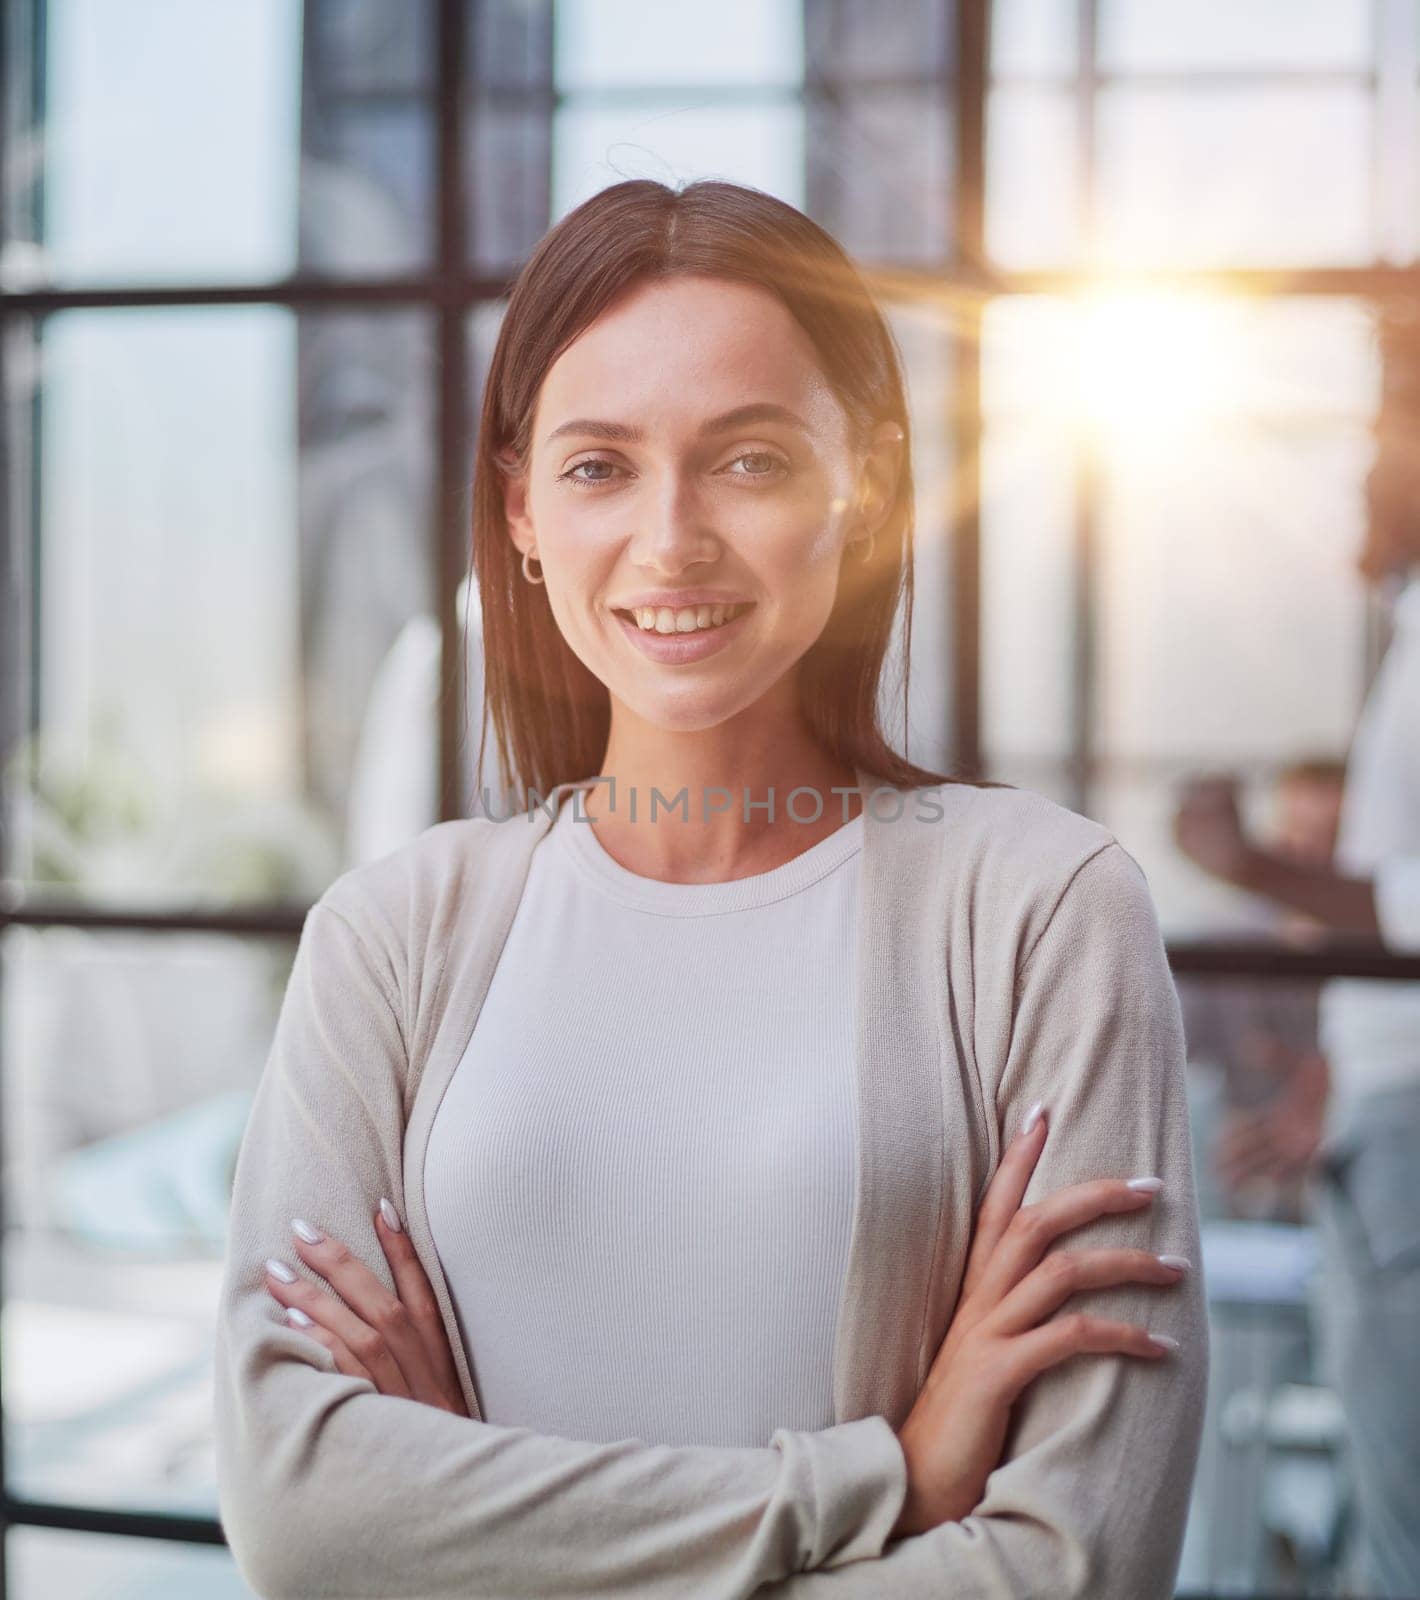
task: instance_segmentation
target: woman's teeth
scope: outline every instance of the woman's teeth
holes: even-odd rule
[[[748,603],[727,605],[704,605],[680,609],[647,607],[637,608],[630,613],[643,631],[654,631],[661,634],[686,633],[719,626],[748,609]]]

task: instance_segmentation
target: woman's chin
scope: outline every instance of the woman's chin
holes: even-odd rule
[[[628,692],[616,695],[626,710],[642,724],[668,734],[681,735],[707,732],[720,726],[753,702],[753,697],[746,698],[742,693],[717,693],[707,686],[687,686],[684,691],[648,695],[644,685],[626,685]]]

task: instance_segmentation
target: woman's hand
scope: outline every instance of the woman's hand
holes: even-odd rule
[[[920,1393],[898,1434],[908,1465],[908,1494],[891,1538],[902,1538],[969,1515],[982,1500],[988,1475],[999,1465],[1012,1405],[1033,1377],[1081,1352],[1110,1352],[1161,1358],[1167,1349],[1139,1326],[1080,1313],[1050,1317],[1073,1292],[1132,1281],[1163,1285],[1177,1283],[1189,1264],[1181,1256],[1163,1258],[1141,1249],[1109,1248],[1045,1253],[1056,1236],[1107,1213],[1140,1210],[1151,1202],[1159,1180],[1100,1180],[1071,1186],[1027,1207],[1020,1204],[1046,1138],[1044,1118],[1040,1117],[1008,1147],[982,1201],[957,1309]]]
[[[335,1287],[345,1304],[278,1261],[267,1261],[267,1287],[275,1299],[288,1309],[288,1321],[332,1352],[339,1372],[370,1381],[380,1393],[415,1400],[464,1417],[468,1414],[436,1301],[413,1246],[392,1205],[384,1199],[374,1217],[376,1232],[392,1271],[398,1293],[392,1293],[342,1242],[325,1236],[299,1218],[293,1221],[293,1244],[300,1258]],[[292,1281],[285,1281],[277,1269],[290,1274]]]

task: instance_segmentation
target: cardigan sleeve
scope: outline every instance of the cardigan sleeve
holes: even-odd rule
[[[779,1429],[765,1448],[663,1447],[636,1440],[582,1442],[474,1420],[377,1391],[370,1382],[338,1373],[331,1353],[290,1325],[265,1286],[264,1259],[282,1256],[332,1294],[334,1290],[291,1251],[290,1220],[307,1216],[341,1239],[393,1290],[393,1279],[372,1222],[381,1196],[400,1197],[407,1056],[399,958],[323,898],[307,915],[236,1165],[215,1348],[214,1420],[220,1517],[242,1577],[262,1596],[394,1600],[490,1597],[748,1595],[762,1582],[879,1555],[904,1502],[907,1468],[896,1434],[883,1416],[870,1416],[813,1433]]]
[[[1174,1590],[1200,1441],[1207,1381],[1209,1334],[1187,1103],[1180,1011],[1145,877],[1129,853],[1111,840],[1077,869],[1022,964],[1008,1048],[994,1099],[1004,1146],[1037,1098],[1046,1103],[1050,1130],[1024,1202],[1096,1177],[1159,1176],[1165,1185],[1148,1209],[1104,1217],[1060,1236],[1051,1249],[1132,1246],[1186,1255],[1194,1268],[1172,1287],[1129,1285],[1076,1293],[1056,1315],[1078,1310],[1136,1323],[1179,1339],[1181,1348],[1156,1360],[1121,1354],[1082,1353],[1033,1380],[1016,1403],[1002,1458],[972,1515],[889,1545],[881,1557],[835,1571],[792,1576],[759,1591],[778,1600],[866,1600],[885,1594],[912,1600],[1165,1600]]]

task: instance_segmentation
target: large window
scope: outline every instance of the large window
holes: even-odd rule
[[[1301,1026],[1325,972],[1420,973],[1380,951],[1284,945],[1264,907],[1203,877],[1174,850],[1169,825],[1179,779],[1218,765],[1240,772],[1258,825],[1272,827],[1281,775],[1303,761],[1341,761],[1386,638],[1384,614],[1351,569],[1380,390],[1377,311],[1420,296],[1420,0],[667,0],[13,0],[4,8],[0,130],[0,461],[0,1085],[3,1089],[3,1592],[245,1592],[220,1542],[209,1428],[211,1335],[232,1163],[306,907],[339,872],[469,809],[479,707],[464,703],[471,435],[507,285],[547,226],[597,189],[626,177],[731,177],[783,197],[830,229],[878,282],[909,376],[917,492],[917,593],[906,748],[918,761],[1036,788],[1110,826],[1146,867],[1188,998],[1201,1139],[1230,1082],[1221,1006],[1278,1008]],[[1190,1592],[1279,1592],[1331,1576],[1326,1551],[1308,1569],[1263,1503],[1263,1465],[1235,1449],[1222,1410],[1212,1419],[1182,1579]],[[1310,1383],[1303,1319],[1282,1293],[1249,1369]],[[1281,1277],[1309,1243],[1299,1215],[1280,1206],[1252,1214]],[[1249,1220],[1218,1196],[1216,1221]]]

